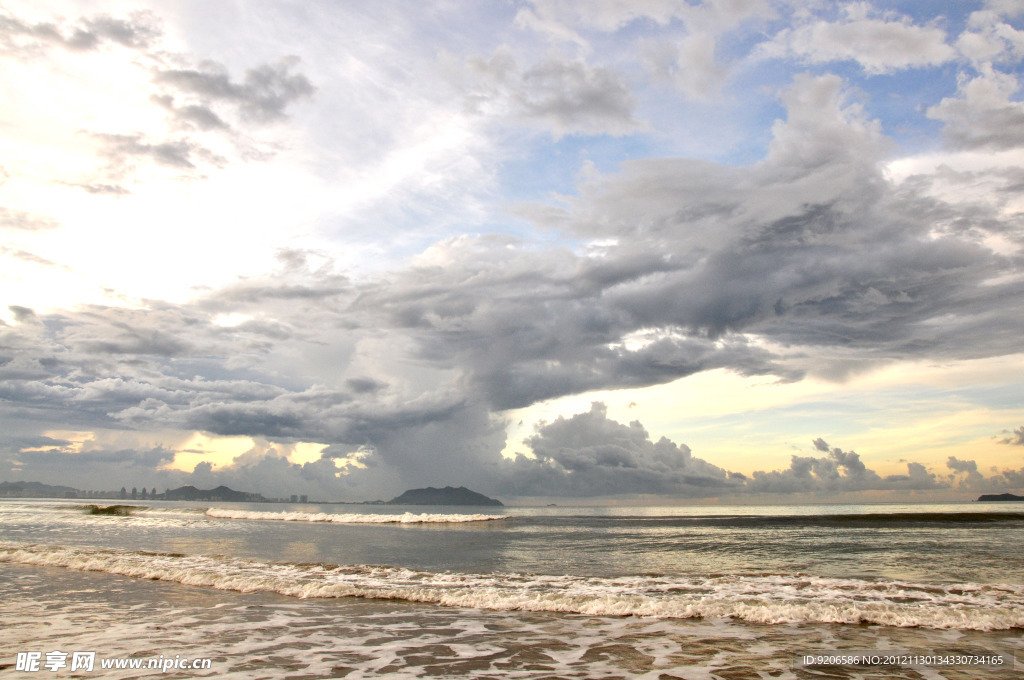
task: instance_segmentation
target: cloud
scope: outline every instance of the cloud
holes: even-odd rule
[[[677,444],[663,437],[654,443],[639,421],[623,425],[608,418],[604,403],[594,402],[588,412],[538,425],[535,434],[524,441],[533,455],[519,454],[514,461],[506,462],[502,493],[514,496],[584,497],[623,494],[650,494],[683,497],[754,494],[814,494],[877,491],[999,490],[1019,488],[1024,479],[1024,471],[1007,470],[987,478],[978,471],[976,463],[950,457],[946,465],[954,474],[942,477],[932,472],[921,462],[907,462],[907,474],[882,476],[868,467],[857,453],[831,446],[821,437],[812,442],[813,449],[825,456],[793,455],[788,469],[766,471],[760,470],[748,475],[726,470],[694,456],[685,444]]]
[[[868,74],[884,74],[906,69],[933,66],[953,60],[957,53],[946,41],[946,33],[938,27],[914,25],[908,17],[888,18],[871,18],[867,3],[853,3],[847,7],[847,17],[840,21],[810,21],[795,28],[782,29],[771,41],[759,45],[756,52],[759,56],[777,58],[793,56],[813,64],[841,61],[857,62]]]
[[[759,0],[715,0],[699,3],[671,0],[655,0],[640,2],[593,2],[532,0],[529,7],[519,9],[515,21],[518,26],[545,36],[553,42],[574,45],[587,52],[597,50],[588,36],[593,30],[599,33],[594,42],[600,41],[607,34],[617,33],[636,23],[656,24],[667,37],[639,40],[640,51],[648,70],[656,79],[674,86],[698,101],[707,101],[718,95],[729,75],[729,67],[718,62],[716,55],[720,37],[747,21],[770,18],[774,13],[769,3]]]
[[[796,381],[809,372],[839,381],[868,366],[899,359],[995,357],[1019,350],[1019,281],[991,279],[1016,272],[1019,264],[982,244],[987,234],[1017,234],[1016,224],[996,208],[972,205],[968,224],[962,205],[930,195],[932,177],[893,185],[880,171],[887,143],[874,122],[845,97],[840,78],[802,76],[782,96],[788,115],[776,123],[770,151],[762,162],[742,168],[684,159],[631,160],[616,173],[591,175],[556,211],[552,224],[576,244],[542,247],[508,235],[465,236],[440,242],[385,277],[352,280],[298,250],[282,252],[278,271],[238,281],[187,304],[151,303],[143,309],[92,308],[39,317],[42,325],[4,327],[0,350],[20,377],[1,386],[10,417],[33,422],[142,431],[166,429],[324,443],[339,460],[355,450],[366,450],[366,470],[352,471],[344,480],[386,493],[426,479],[526,493],[553,493],[556,478],[571,493],[697,493],[740,486],[741,478],[688,457],[682,446],[651,441],[633,427],[610,422],[600,409],[537,433],[536,454],[503,467],[504,422],[499,412],[585,391],[654,385],[713,368]],[[932,488],[938,481],[919,464],[898,477],[879,477],[855,454],[814,443],[819,455],[795,457],[789,469],[755,476],[742,488],[763,490]],[[615,452],[593,444],[562,452],[553,442],[583,426],[623,441]]]
[[[947,460],[946,465],[953,473],[956,485],[960,488],[977,490],[981,490],[991,486],[991,485],[978,470],[977,462],[970,460],[960,460],[951,455]]]
[[[111,43],[133,49],[145,49],[153,45],[163,32],[152,14],[145,12],[136,12],[123,19],[107,15],[96,15],[79,19],[77,23],[63,25],[47,22],[32,23],[8,14],[0,14],[0,51],[24,55],[47,45],[54,45],[77,51],[98,50]]]
[[[14,305],[9,305],[8,308],[12,313],[16,322],[21,323],[32,322],[36,322],[37,318],[34,310],[22,306]]]
[[[159,69],[155,75],[155,83],[169,86],[181,95],[194,96],[202,103],[178,107],[166,95],[159,102],[174,111],[179,118],[192,122],[206,129],[222,127],[226,125],[207,105],[214,103],[226,103],[232,105],[243,120],[264,123],[279,121],[286,117],[286,110],[293,102],[310,97],[316,91],[307,77],[300,73],[290,73],[291,69],[299,63],[296,57],[286,57],[273,64],[262,64],[247,71],[242,82],[234,82],[225,68],[213,62],[205,62],[199,69]]]
[[[286,447],[259,440],[254,448],[235,458],[230,465],[213,470],[203,463],[198,463],[191,476],[195,486],[202,488],[211,488],[223,484],[234,489],[255,491],[267,497],[287,498],[293,494],[307,494],[318,500],[338,498],[339,489],[346,489],[347,485],[341,470],[328,457],[300,464],[288,462],[287,456],[289,452]]]
[[[525,69],[519,66],[509,49],[500,49],[488,58],[471,58],[465,64],[461,76],[467,105],[479,113],[502,116],[518,122],[537,126],[550,131],[557,138],[567,135],[631,134],[641,127],[634,117],[635,103],[628,87],[614,71],[568,58],[555,52],[549,53],[537,63]]]
[[[163,41],[161,22],[148,12],[116,17],[107,14],[35,23],[7,13],[0,15],[0,49],[20,59],[26,67],[40,71],[55,61],[54,52],[68,50],[74,54],[66,68],[48,70],[45,88],[74,90],[80,83],[68,83],[61,78],[73,78],[73,68],[116,74],[116,83],[96,85],[79,118],[63,122],[66,129],[50,131],[55,138],[76,133],[92,141],[100,166],[91,171],[80,169],[71,176],[49,177],[54,183],[77,187],[96,195],[124,195],[155,172],[170,172],[172,179],[194,180],[230,163],[269,159],[280,148],[272,124],[284,123],[296,103],[311,97],[315,89],[308,77],[299,70],[299,59],[289,56],[253,65],[239,81],[220,63],[194,55],[171,52]],[[30,107],[15,134],[33,138]],[[0,224],[16,222],[14,213],[0,215]],[[39,117],[53,124],[53,111],[39,111]],[[117,85],[127,78],[136,78],[135,87]],[[29,88],[20,95],[35,98]]]
[[[86,183],[64,182],[66,186],[78,188],[83,190],[90,194],[97,195],[106,195],[119,196],[130,195],[132,192],[124,187],[116,184],[97,182]]]
[[[1000,440],[1000,443],[1004,444],[1024,446],[1024,426],[1014,429],[1011,435]]]
[[[789,470],[755,471],[747,483],[746,490],[759,493],[784,493],[822,491],[858,491],[895,488],[935,488],[934,477],[928,475],[922,466],[915,464],[908,465],[908,475],[882,478],[863,463],[857,453],[830,446],[820,437],[813,442],[815,450],[828,453],[826,457],[792,456]]]
[[[52,219],[32,213],[26,211],[16,210],[0,206],[0,229],[5,229],[21,231],[35,231],[53,229],[59,226],[59,223]]]
[[[857,453],[830,446],[820,437],[813,442],[815,450],[828,453],[825,457],[793,456],[788,470],[762,471],[755,472],[746,483],[744,491],[762,493],[833,492],[840,493],[862,491],[927,491],[944,490],[977,492],[1019,489],[1024,481],[1024,470],[1006,470],[988,477],[979,472],[976,461],[958,459],[952,456],[947,459],[946,466],[952,474],[943,476],[930,472],[924,464],[917,462],[907,462],[907,475],[890,475],[882,477],[867,467]]]
[[[458,483],[518,493],[714,493],[758,489],[941,489],[948,479],[913,461],[904,475],[883,478],[854,453],[818,441],[782,469],[747,478],[694,457],[684,444],[653,440],[639,423],[617,424],[600,408],[546,425],[529,441],[535,455],[503,463],[504,411],[587,391],[656,385],[714,368],[794,382],[810,374],[837,381],[888,362],[1000,356],[1019,352],[1021,261],[1014,248],[1024,240],[1013,204],[1023,177],[1013,168],[976,174],[940,168],[893,180],[884,170],[896,147],[868,112],[873,100],[836,75],[798,75],[776,93],[785,112],[771,125],[765,158],[745,166],[684,158],[642,157],[661,148],[640,119],[651,102],[636,55],[572,49],[527,55],[529,47],[493,48],[497,40],[454,44],[444,61],[451,90],[426,76],[437,64],[426,44],[384,35],[380,54],[361,46],[333,70],[345,87],[324,80],[313,48],[294,58],[229,67],[194,55],[168,55],[155,35],[135,41],[124,23],[54,22],[56,38],[22,20],[9,32],[24,48],[63,50],[75,27],[91,31],[104,46],[75,53],[75,60],[129,57],[138,77],[139,129],[96,125],[77,139],[90,141],[107,171],[75,179],[76,199],[125,206],[146,195],[135,186],[150,170],[193,179],[289,138],[286,122],[309,124],[298,108],[309,100],[323,107],[311,135],[330,151],[316,150],[316,175],[345,196],[324,201],[371,206],[325,218],[286,214],[309,238],[348,244],[354,221],[365,220],[374,238],[411,256],[380,274],[339,272],[298,248],[282,252],[277,270],[243,277],[181,303],[134,301],[135,308],[78,307],[0,326],[2,423],[24,425],[24,437],[67,427],[125,432],[194,431],[262,439],[253,454],[223,471],[202,467],[194,475],[268,485],[275,474],[332,488],[398,491],[404,486]],[[613,33],[649,35],[649,65],[694,98],[712,98],[729,74],[764,66],[731,59],[735,43],[751,44],[762,25],[723,41],[727,28],[770,14],[764,2],[689,3],[652,1],[635,3],[532,2],[519,15],[597,47]],[[815,63],[854,59],[863,65],[856,78],[951,60],[943,31],[896,16],[863,13],[859,4],[841,21],[810,20],[779,39],[785,54]],[[596,156],[576,187],[544,204],[515,206],[528,225],[496,211],[502,162],[535,150],[514,148],[508,125],[526,125],[554,136],[632,136],[628,139],[561,140],[557,148]],[[1016,80],[993,69],[963,81],[959,92],[928,109],[957,149],[1012,149]],[[1,227],[26,240],[51,224],[42,216],[9,208],[0,212]],[[322,442],[326,461],[308,469],[281,461],[281,452],[298,442]],[[407,231],[426,202],[457,235]],[[366,465],[338,478],[331,466],[356,452]],[[973,187],[986,186],[982,200],[945,186]],[[30,251],[9,249],[5,256],[28,258]]]
[[[1024,31],[1019,30],[1002,20],[1008,15],[1019,14],[1019,8],[1015,11],[1008,9],[1004,13],[990,3],[989,8],[972,12],[968,19],[967,28],[957,39],[956,48],[977,67],[983,67],[994,63],[1011,62],[1024,56]]]
[[[33,264],[40,265],[47,267],[59,267],[67,270],[67,267],[61,267],[52,261],[37,255],[33,253],[22,249],[10,248],[6,246],[0,246],[0,255],[10,257],[25,262]]]
[[[551,38],[584,43],[574,30],[594,30],[606,33],[614,33],[637,21],[646,20],[662,26],[678,21],[692,28],[725,30],[750,19],[770,16],[772,12],[769,3],[762,0],[711,0],[700,3],[692,3],[685,0],[614,0],[596,3],[579,0],[529,0],[530,7],[521,8],[516,15],[516,25],[546,34]]]
[[[204,152],[195,143],[182,139],[172,141],[154,142],[146,141],[141,134],[126,135],[122,134],[105,134],[95,133],[94,137],[101,142],[104,149],[103,153],[108,157],[114,167],[120,167],[131,163],[132,159],[139,158],[149,159],[161,165],[181,169],[195,169],[194,154]]]
[[[1011,351],[1015,311],[1004,304],[1019,282],[981,285],[1004,273],[1017,272],[1017,264],[983,244],[990,234],[1018,235],[1013,218],[1000,213],[998,206],[971,205],[972,219],[959,221],[964,209],[953,198],[932,196],[928,182],[891,185],[879,171],[887,143],[875,122],[865,118],[859,106],[845,102],[840,78],[801,76],[782,97],[787,106],[787,120],[776,122],[768,156],[761,163],[740,168],[680,159],[629,161],[616,173],[589,179],[548,224],[583,238],[604,239],[605,244],[580,272],[657,252],[659,266],[600,289],[601,313],[621,335],[644,328],[674,330],[691,340],[729,338],[740,332],[810,352],[807,365],[791,354],[792,368],[841,378],[849,358],[863,363],[917,356],[978,356]]]
[[[952,456],[950,456],[947,461],[947,467],[956,472],[970,475],[978,473],[977,464],[973,461],[962,461]]]
[[[739,485],[724,470],[691,455],[690,447],[676,444],[663,437],[654,443],[638,421],[623,425],[608,418],[605,405],[595,401],[588,412],[538,425],[536,434],[525,441],[533,453],[533,458],[521,455],[513,462],[506,465],[510,479],[504,483],[510,495],[583,497],[622,494],[669,494],[689,496],[707,496],[738,489]]]
[[[208,106],[194,104],[175,106],[175,98],[169,94],[153,95],[152,100],[163,108],[169,111],[181,122],[189,126],[193,126],[202,130],[227,130],[230,126]]]
[[[707,101],[718,95],[728,78],[730,71],[716,60],[716,37],[709,33],[693,33],[678,41],[642,42],[641,47],[648,67],[656,79],[674,85],[691,97],[699,101]]]
[[[1015,76],[986,68],[978,77],[961,82],[957,96],[945,98],[938,104],[927,109],[928,117],[942,121],[945,125],[943,132],[952,147],[959,149],[997,151],[1019,148],[1024,144],[1024,103],[1011,99],[1020,88]]]

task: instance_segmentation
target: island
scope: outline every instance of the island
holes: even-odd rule
[[[0,497],[7,498],[76,498],[79,494],[78,490],[70,487],[49,485],[34,481],[16,482],[5,482],[0,482]]]
[[[1024,496],[1021,496],[1008,493],[1001,494],[986,494],[979,497],[976,501],[983,502],[1004,502],[1015,501],[1019,502],[1024,501]]]
[[[447,486],[442,489],[432,487],[408,490],[399,496],[385,503],[389,505],[428,505],[433,506],[437,505],[452,506],[503,506],[503,502],[488,497],[463,487],[456,488]]]
[[[203,490],[189,485],[167,491],[158,498],[163,500],[176,501],[182,500],[191,501],[261,502],[265,500],[261,495],[255,493],[236,491],[222,485],[210,490]]]

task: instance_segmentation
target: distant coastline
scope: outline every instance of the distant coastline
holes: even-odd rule
[[[130,490],[123,487],[118,491],[85,491],[70,487],[50,485],[34,481],[22,482],[6,482],[0,482],[0,498],[51,498],[74,499],[106,499],[142,501],[146,500],[240,502],[286,502],[285,499],[268,499],[257,493],[237,491],[223,485],[209,490],[204,490],[188,485],[158,493],[155,488],[147,490],[144,486],[141,490],[134,487]]]
[[[286,498],[267,498],[258,493],[234,490],[224,485],[208,490],[201,489],[188,485],[158,493],[155,488],[149,490],[142,488],[141,493],[136,487],[129,490],[123,487],[118,491],[84,491],[70,487],[50,485],[38,482],[6,482],[0,482],[0,498],[49,498],[72,499],[99,499],[144,501],[148,500],[165,501],[247,502],[252,503],[303,503],[351,505],[416,505],[439,506],[504,506],[502,502],[463,487],[425,488],[411,489],[388,501],[308,501],[305,495]]]

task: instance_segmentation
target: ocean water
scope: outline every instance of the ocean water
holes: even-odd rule
[[[133,503],[120,514],[92,514],[83,501],[0,500],[0,672],[9,677],[444,678],[717,678],[1024,678],[1024,506],[1017,504],[876,505],[630,508],[397,508],[384,506]],[[209,659],[209,668],[102,669],[100,659],[197,659]],[[57,651],[69,658],[68,666],[19,671],[17,653]],[[96,652],[94,670],[69,670],[73,652]],[[856,654],[880,657],[864,664],[806,662]]]

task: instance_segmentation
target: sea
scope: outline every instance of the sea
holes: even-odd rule
[[[452,508],[325,504],[321,505],[7,499],[0,501],[0,676],[34,678],[347,678],[713,679],[870,678],[975,679],[1024,677],[1024,505],[1011,503],[633,507],[552,507]]]

